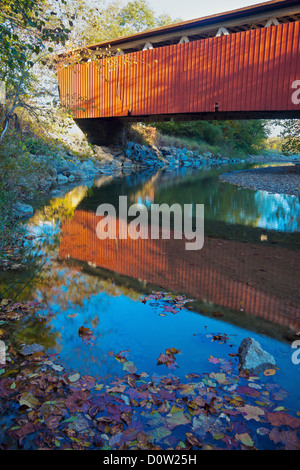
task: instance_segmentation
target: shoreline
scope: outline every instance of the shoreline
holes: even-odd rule
[[[234,171],[220,175],[218,179],[222,182],[232,184],[242,188],[249,189],[255,191],[260,190],[275,194],[285,194],[300,197],[300,172],[296,165],[292,161],[288,162],[281,162],[277,161],[276,163],[283,163],[283,165],[275,166],[271,166],[273,162],[266,162],[266,164],[270,163],[270,165],[262,168],[258,168]]]
[[[89,156],[80,157],[70,150],[62,150],[53,156],[29,154],[28,164],[37,170],[32,176],[32,181],[28,182],[20,179],[13,182],[15,191],[24,186],[28,194],[11,202],[11,206],[8,224],[15,230],[7,229],[7,237],[0,242],[0,271],[17,270],[24,268],[22,260],[22,250],[26,233],[20,230],[22,223],[34,215],[36,209],[48,199],[60,197],[77,186],[83,185],[88,186],[93,185],[96,179],[128,176],[146,171],[164,169],[172,170],[181,167],[199,169],[209,166],[241,163],[239,158],[219,157],[207,152],[202,155],[194,151],[164,146],[158,148],[154,146],[147,146],[129,141],[126,148],[109,147],[93,145]]]

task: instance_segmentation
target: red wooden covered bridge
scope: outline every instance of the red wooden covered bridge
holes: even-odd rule
[[[274,0],[232,11],[173,24],[104,43],[94,44],[76,51],[74,63],[66,59],[67,66],[58,68],[58,77],[61,103],[73,110],[75,119],[80,128],[85,132],[91,143],[100,145],[122,143],[125,121],[153,121],[175,119],[187,120],[279,118],[300,118],[300,4],[299,0]],[[99,60],[93,60],[93,56],[109,49],[109,55]]]

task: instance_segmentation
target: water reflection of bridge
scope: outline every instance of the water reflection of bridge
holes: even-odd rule
[[[300,253],[283,248],[246,243],[238,241],[217,239],[206,237],[203,249],[199,251],[185,251],[185,240],[133,240],[129,238],[124,240],[98,240],[96,233],[96,226],[100,218],[93,212],[80,210],[76,210],[73,219],[63,222],[59,256],[63,259],[71,258],[92,264],[119,274],[160,286],[164,289],[184,293],[193,298],[203,299],[233,310],[246,313],[288,328],[298,329],[300,325],[299,291],[298,286],[300,260]]]
[[[70,258],[86,262],[119,274],[160,286],[164,289],[184,293],[194,298],[203,299],[233,310],[244,312],[292,329],[298,329],[300,325],[299,291],[298,286],[300,260],[300,252],[291,252],[285,248],[265,246],[237,241],[217,239],[206,237],[203,249],[199,251],[185,251],[185,240],[133,240],[129,238],[124,240],[98,240],[96,233],[96,226],[100,218],[93,212],[76,210],[73,219],[63,222],[59,256],[63,259]]]

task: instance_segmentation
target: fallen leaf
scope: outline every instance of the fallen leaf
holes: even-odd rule
[[[240,410],[244,415],[244,416],[247,421],[252,419],[256,421],[260,421],[260,420],[259,416],[263,416],[265,413],[262,409],[256,406],[248,405],[248,404],[244,406],[239,408],[239,412]]]
[[[39,405],[40,403],[38,399],[30,392],[26,392],[22,394],[19,400],[19,405],[21,406],[25,406],[29,408],[33,408]]]
[[[211,355],[208,359],[208,361],[214,364],[220,363],[220,359],[216,358],[212,356]]]
[[[137,370],[136,366],[135,365],[132,361],[127,361],[123,363],[123,370],[126,371],[127,371],[132,374],[133,372],[134,374]]]
[[[300,441],[299,439],[296,431],[286,430],[279,430],[278,428],[274,427],[271,431],[269,435],[270,439],[277,444],[277,443],[281,442],[285,445],[285,449],[288,450],[299,450],[300,448]]]
[[[272,425],[275,426],[279,426],[284,425],[289,426],[293,428],[298,428],[300,425],[300,421],[299,419],[292,416],[285,412],[267,412],[267,418]]]
[[[198,448],[202,447],[202,445],[200,441],[191,433],[187,432],[188,433],[185,433],[187,440],[189,443],[190,444],[193,446],[200,447]]]
[[[79,380],[80,376],[80,373],[76,373],[74,374],[69,376],[68,378],[71,383],[73,383]]]
[[[80,338],[87,341],[88,340],[93,336],[93,332],[88,328],[81,326],[78,330],[78,334]]]
[[[243,433],[241,434],[236,434],[235,437],[236,440],[239,441],[248,447],[252,447],[254,446],[254,442],[253,441],[248,433]]]
[[[264,370],[263,374],[266,376],[271,376],[276,374],[276,369],[267,369],[265,370]]]

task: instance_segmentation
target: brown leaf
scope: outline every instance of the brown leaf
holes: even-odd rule
[[[187,441],[193,446],[200,447],[202,447],[202,445],[200,441],[191,433],[185,433],[186,437],[187,437]]]
[[[118,434],[122,432],[124,428],[124,425],[122,423],[118,423],[111,426],[110,430],[110,434],[113,435]]]
[[[61,416],[53,415],[54,416],[50,416],[45,422],[46,426],[51,430],[57,428],[61,420]]]
[[[289,426],[293,428],[298,428],[300,425],[300,421],[299,419],[292,416],[285,412],[267,412],[267,417],[270,423],[274,426],[278,426],[285,425]]]
[[[22,437],[26,435],[35,431],[35,427],[33,423],[32,422],[28,422],[19,429],[16,432],[17,437],[21,438]]]
[[[295,450],[300,449],[300,441],[299,439],[296,431],[289,431],[291,430],[286,431],[286,430],[282,431],[276,427],[274,427],[269,434],[269,438],[276,444],[281,442],[285,445],[285,449],[288,450]]]
[[[129,411],[125,411],[121,414],[121,418],[125,423],[125,425],[126,423],[128,427],[132,419],[132,413]]]
[[[83,339],[90,339],[93,334],[92,331],[88,328],[81,326],[78,330],[78,335]]]
[[[170,368],[174,368],[177,365],[175,361],[175,357],[174,354],[177,354],[181,352],[182,351],[175,349],[177,348],[168,348],[167,350],[166,348],[165,354],[161,353],[157,360],[157,365],[159,365],[163,364]]]
[[[124,350],[126,351],[122,351],[117,354],[114,355],[115,358],[118,362],[123,363],[127,362],[127,360],[125,356],[123,354],[124,352],[128,352],[130,350]]]
[[[126,385],[116,385],[116,386],[109,388],[105,391],[108,393],[123,393],[126,388]]]

